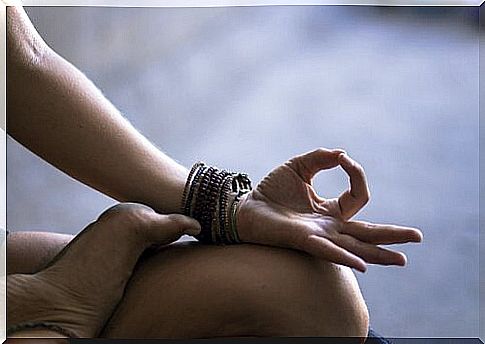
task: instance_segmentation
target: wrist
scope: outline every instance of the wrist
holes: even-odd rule
[[[238,203],[235,216],[236,216],[236,220],[237,230],[239,237],[242,242],[251,242],[251,230],[253,227],[251,223],[251,218],[248,213],[248,203],[252,197],[253,190],[241,197],[240,202]]]
[[[181,207],[184,189],[189,173],[187,169],[180,165],[176,164],[167,169],[159,168],[154,178],[152,178],[155,182],[154,184],[150,183],[143,186],[140,191],[143,192],[139,198],[129,200],[134,202],[148,205],[160,214],[183,214]],[[170,175],[170,179],[166,177]],[[151,198],[146,199],[147,196]]]
[[[184,215],[192,217],[200,223],[202,230],[196,237],[199,241],[206,243],[221,244],[236,244],[241,242],[237,228],[237,214],[240,202],[251,189],[251,182],[246,174],[229,172],[213,166],[208,166],[201,162],[194,165],[188,176],[182,198],[183,202],[182,210]]]

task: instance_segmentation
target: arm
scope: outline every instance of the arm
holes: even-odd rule
[[[143,203],[162,213],[170,213],[179,212],[182,194],[188,172],[185,168],[169,158],[132,127],[86,76],[47,46],[30,22],[22,7],[7,7],[7,130],[8,134],[45,160],[74,178],[118,200]]]
[[[188,174],[187,170],[162,153],[128,123],[92,83],[78,70],[46,46],[31,24],[21,8],[9,8],[7,34],[7,89],[8,133],[39,156],[78,180],[118,200],[142,203],[162,213],[180,212],[182,194]],[[270,172],[252,192],[246,194],[239,204],[235,213],[239,238],[244,242],[302,250],[314,256],[365,271],[367,263],[390,265],[405,265],[406,257],[398,252],[381,248],[380,245],[422,241],[422,234],[413,228],[349,221],[368,201],[369,193],[363,168],[341,150],[318,149],[292,159]],[[337,198],[327,199],[318,196],[312,185],[312,177],[320,171],[337,167],[341,166],[350,177],[350,188]],[[209,202],[216,202],[204,187],[196,201],[203,209]],[[211,177],[211,173],[206,174],[207,183]],[[207,220],[209,216],[198,217]],[[209,228],[214,222],[208,221]]]

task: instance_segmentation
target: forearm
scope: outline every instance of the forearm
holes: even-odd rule
[[[12,43],[8,45],[9,52],[7,60],[7,130],[10,135],[39,156],[71,176],[118,200],[143,203],[161,212],[170,213],[179,211],[182,194],[188,171],[168,157],[155,147],[129,124],[88,78],[77,69],[49,48],[37,48],[16,49]],[[26,40],[15,32],[8,33],[8,40]],[[36,58],[21,58],[27,54]]]

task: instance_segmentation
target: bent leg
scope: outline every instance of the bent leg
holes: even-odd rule
[[[368,313],[353,273],[347,268],[313,258],[305,254],[289,250],[256,245],[206,246],[193,242],[172,244],[142,257],[126,289],[122,300],[102,333],[102,337],[121,338],[188,338],[250,336],[352,336],[363,337],[367,335]],[[8,246],[8,271],[35,272],[49,260],[48,254],[25,258],[20,267],[16,266],[15,247],[22,245],[20,238],[16,245]],[[65,245],[59,236],[51,236],[57,243],[48,250],[54,256]],[[38,241],[40,246],[54,243],[45,237]],[[30,252],[45,252],[41,249]]]
[[[248,336],[348,336],[366,337],[368,328],[368,312],[354,276],[350,269],[316,259],[296,251],[256,245],[216,246],[204,246],[194,242],[174,244],[161,249],[138,265],[129,284],[122,302],[102,333],[102,337],[119,338],[194,338]]]

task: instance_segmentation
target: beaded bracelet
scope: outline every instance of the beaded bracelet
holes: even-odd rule
[[[201,162],[196,162],[191,169],[184,189],[181,208],[183,213],[198,220],[202,228],[200,234],[195,237],[200,241],[205,243],[222,244],[235,244],[241,242],[238,235],[236,217],[237,205],[243,195],[251,191],[251,182],[249,178],[246,174],[230,172],[213,166],[208,166]]]

